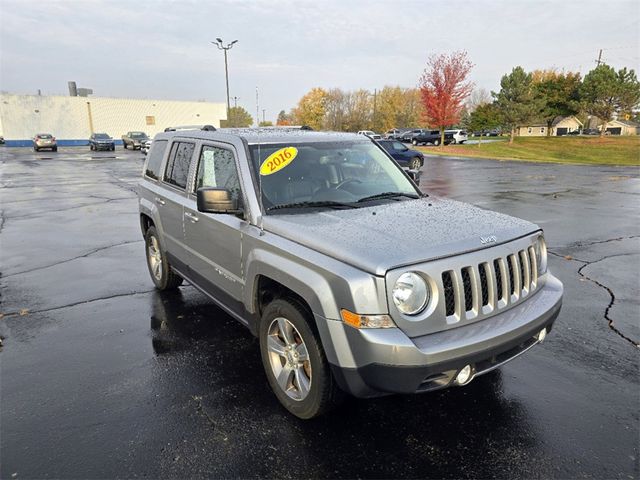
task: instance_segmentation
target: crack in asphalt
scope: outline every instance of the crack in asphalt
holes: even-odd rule
[[[640,238],[640,235],[633,235],[629,236],[624,236],[611,239],[595,241],[591,242],[578,242],[571,244],[560,246],[557,248],[573,248],[590,246],[598,244],[602,244],[619,241],[628,240],[636,238]]]
[[[116,201],[127,200],[131,200],[133,197],[122,197],[110,199],[100,202],[87,203],[65,208],[49,210],[42,212],[24,215],[12,216],[7,216],[6,219],[15,219],[36,218],[48,215],[52,213],[68,211],[70,210],[104,204]]]
[[[155,288],[150,290],[137,291],[112,295],[85,300],[63,305],[39,310],[32,310],[24,309],[20,311],[9,312],[0,314],[0,319],[18,316],[24,316],[33,314],[44,313],[74,307],[80,305],[106,300],[123,297],[139,295],[155,292]]]
[[[94,249],[84,254],[71,258],[59,261],[51,264],[13,273],[4,276],[4,278],[7,278],[28,273],[35,271],[42,270],[79,259],[88,257],[98,252],[112,248],[125,245],[144,242],[144,240],[131,240]]]
[[[568,257],[548,250],[549,253],[557,257],[572,261],[576,261],[583,264],[578,270],[577,272],[580,276],[589,281],[606,290],[610,296],[610,300],[605,309],[604,316],[605,320],[607,320],[609,328],[619,336],[633,345],[637,348],[640,348],[640,342],[634,340],[628,337],[614,326],[614,320],[608,315],[615,302],[615,294],[611,288],[592,278],[583,273],[583,269],[591,265],[602,261],[611,258],[633,255],[637,254],[636,252],[608,255],[593,261],[582,260],[572,256]],[[625,238],[607,240],[593,243],[606,243],[610,241],[618,241]]]

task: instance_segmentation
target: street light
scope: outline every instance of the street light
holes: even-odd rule
[[[219,50],[224,50],[225,69],[226,85],[227,109],[227,122],[229,122],[230,110],[229,84],[228,76],[228,72],[227,51],[232,48],[232,46],[238,41],[235,40],[225,46],[223,40],[220,38],[216,38],[216,42],[210,42],[217,46]]]

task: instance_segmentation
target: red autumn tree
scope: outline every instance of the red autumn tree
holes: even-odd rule
[[[428,121],[431,125],[439,128],[441,136],[440,144],[444,145],[444,128],[455,124],[459,121],[464,108],[464,102],[473,90],[473,83],[466,81],[473,66],[465,51],[459,51],[448,54],[435,54],[430,56],[420,81],[421,98]]]

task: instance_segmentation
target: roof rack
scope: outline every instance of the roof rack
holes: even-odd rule
[[[217,130],[214,126],[210,125],[188,125],[184,126],[168,127],[164,129],[164,132],[168,132],[182,130],[194,130],[211,131],[215,131]]]

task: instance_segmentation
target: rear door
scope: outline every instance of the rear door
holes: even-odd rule
[[[173,142],[167,161],[163,177],[163,188],[157,194],[154,199],[157,206],[163,230],[163,238],[166,250],[170,257],[172,263],[180,270],[185,271],[187,263],[187,254],[185,249],[183,225],[184,209],[187,199],[186,187],[188,182],[189,166],[195,150],[195,142],[187,140],[180,139]]]
[[[230,307],[239,309],[244,285],[242,266],[242,228],[248,225],[246,221],[233,214],[212,214],[197,211],[196,196],[197,189],[203,187],[214,187],[225,188],[231,192],[232,197],[238,201],[238,208],[242,208],[245,200],[240,186],[235,149],[231,145],[216,143],[203,143],[197,153],[195,169],[195,179],[189,193],[189,200],[184,210],[185,243],[188,251],[190,271],[195,281],[211,295],[221,300]]]

